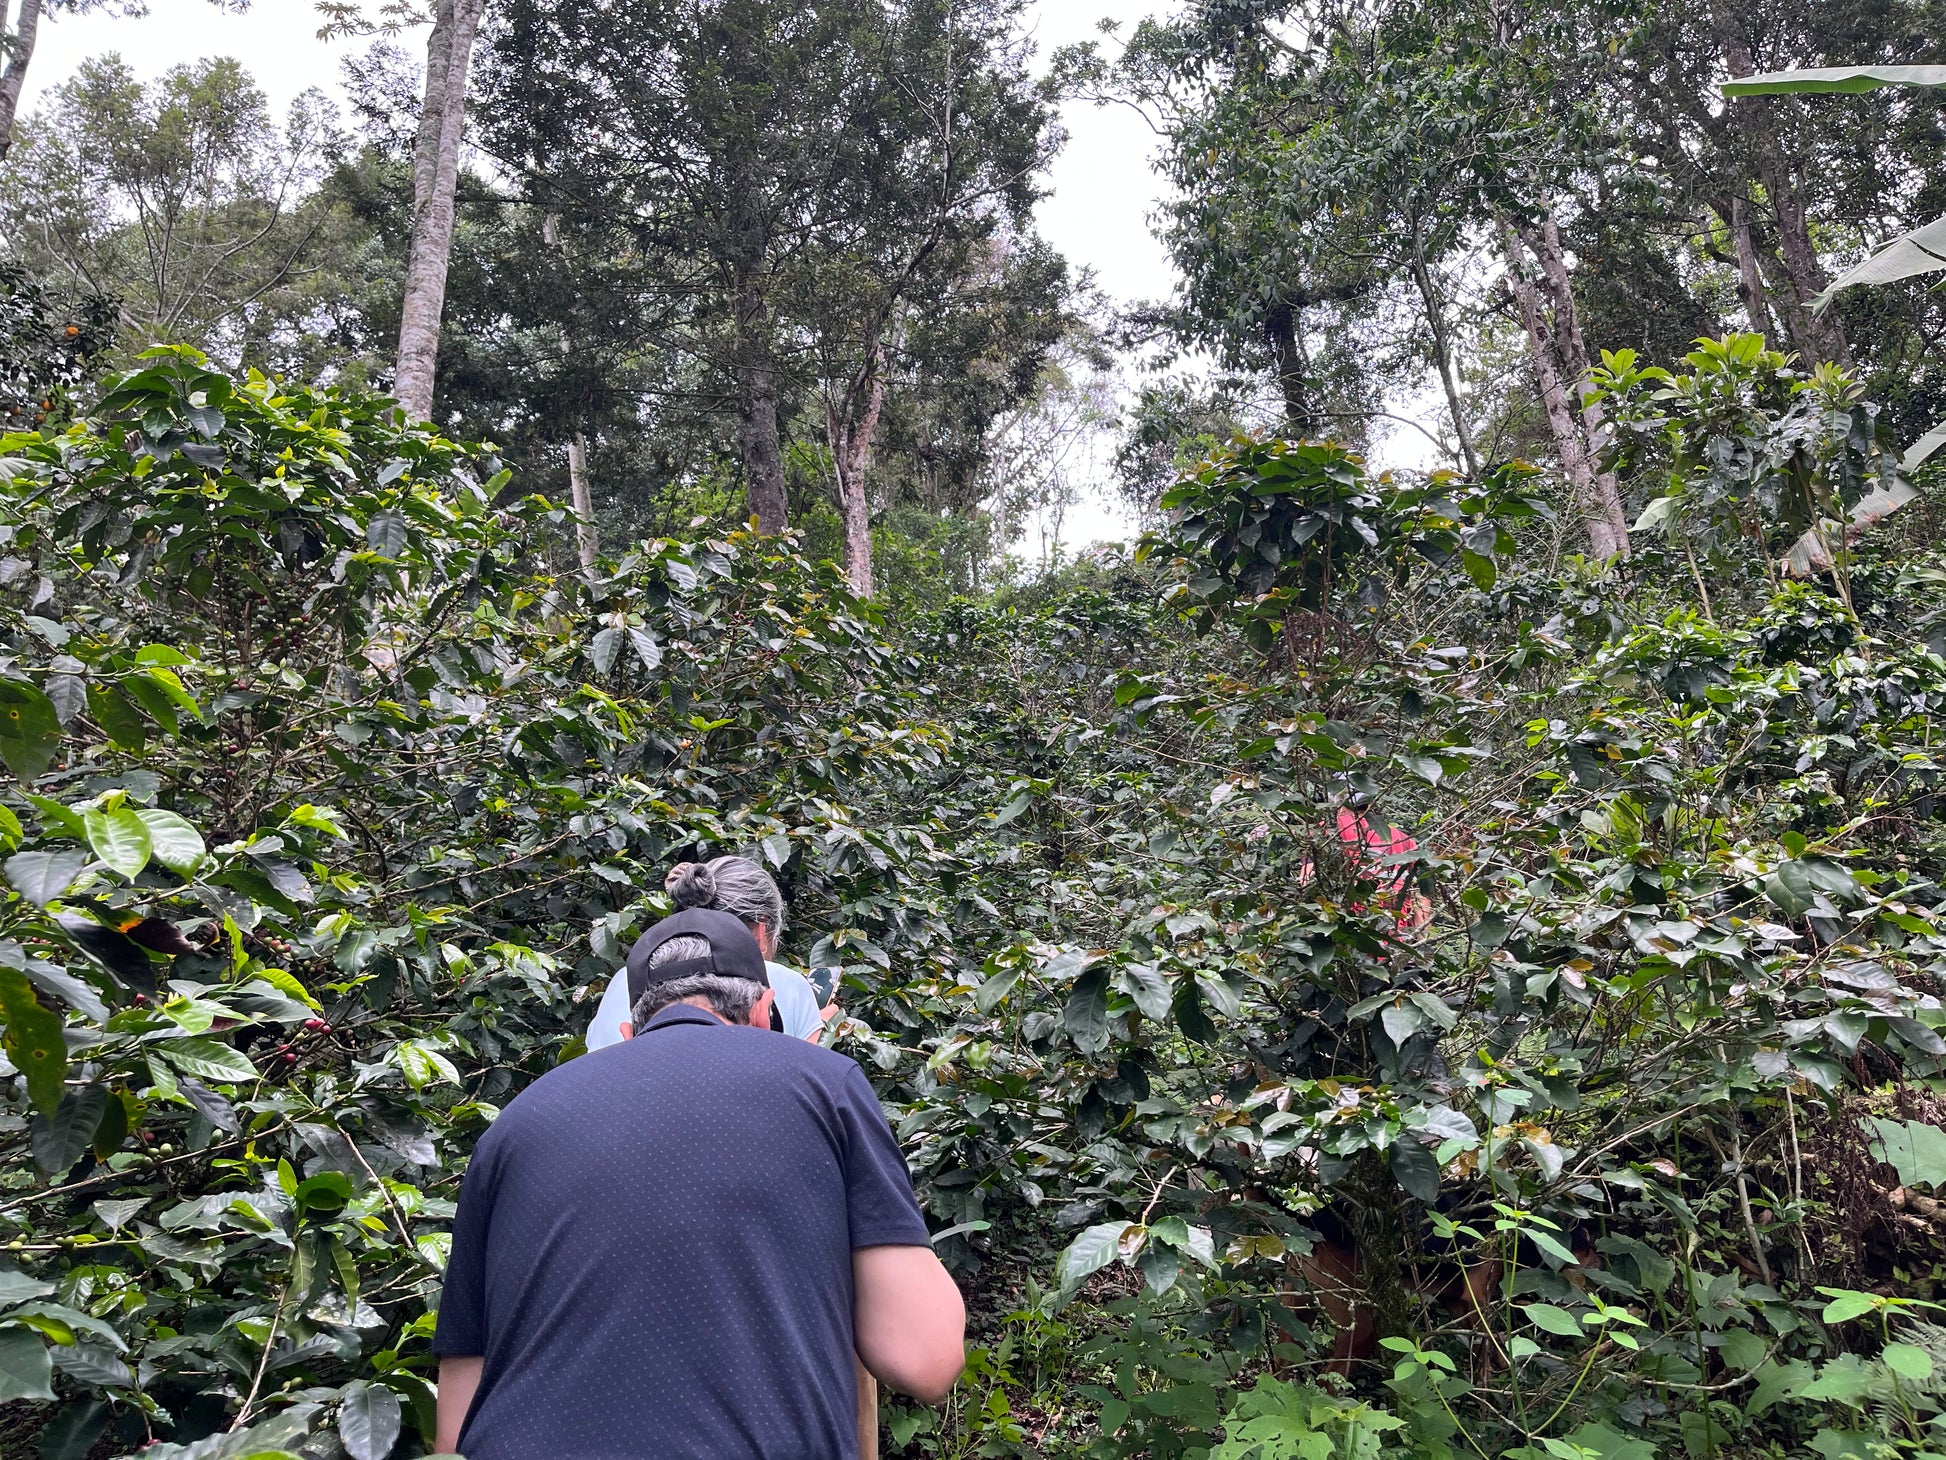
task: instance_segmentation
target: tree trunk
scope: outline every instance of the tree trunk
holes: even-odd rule
[[[1536,229],[1528,230],[1528,246],[1540,263],[1542,280],[1550,300],[1551,332],[1565,390],[1579,406],[1581,434],[1594,510],[1605,520],[1608,529],[1596,542],[1600,557],[1629,556],[1629,524],[1615,473],[1602,467],[1602,456],[1607,429],[1600,403],[1589,398],[1589,377],[1592,364],[1580,322],[1556,218],[1549,212]]]
[[[1267,310],[1264,326],[1266,337],[1271,348],[1284,403],[1287,427],[1294,436],[1307,437],[1321,434],[1319,417],[1308,393],[1309,373],[1297,333],[1297,309],[1288,302],[1280,301]]]
[[[1781,290],[1778,306],[1794,347],[1809,358],[1849,364],[1851,357],[1842,321],[1832,313],[1820,318],[1811,311],[1810,302],[1829,282],[1810,239],[1804,203],[1774,130],[1765,124],[1764,102],[1757,98],[1736,98],[1729,103],[1750,157],[1756,162],[1756,180],[1762,184],[1776,224]],[[1745,78],[1755,71],[1754,59],[1740,19],[1729,11],[1724,0],[1712,0],[1711,13],[1718,48],[1730,77]]]
[[[395,394],[410,417],[423,420],[431,416],[445,290],[455,223],[458,158],[464,130],[467,77],[472,49],[485,0],[439,0],[439,12],[428,46],[426,86],[414,159],[415,214],[403,292]]]
[[[4,159],[11,149],[16,112],[33,52],[42,8],[42,0],[20,0],[19,12],[10,38],[11,43],[4,71],[0,71],[0,159]],[[4,20],[4,0],[0,0],[0,21]]]
[[[568,444],[567,452],[572,506],[576,514],[576,537],[579,562],[584,572],[595,569],[598,553],[598,542],[586,465],[586,441],[584,433],[577,431]]]
[[[851,381],[842,398],[827,403],[827,432],[832,451],[844,540],[843,560],[845,570],[855,592],[866,598],[873,593],[872,552],[866,482],[875,434],[885,395],[883,346],[872,347],[864,370]]]
[[[1730,232],[1738,266],[1738,292],[1753,332],[1768,337],[1772,329],[1753,228],[1748,216],[1748,202],[1739,192],[1730,198],[1727,214],[1722,214]]]
[[[1558,337],[1558,319],[1552,328],[1542,304],[1540,284],[1528,273],[1528,260],[1519,235],[1503,218],[1501,230],[1510,286],[1521,314],[1551,435],[1554,439],[1563,472],[1589,536],[1591,554],[1602,562],[1628,553],[1626,522],[1616,525],[1620,499],[1616,493],[1615,512],[1611,511],[1597,482],[1597,463],[1586,432],[1586,418],[1576,411]]]
[[[1452,366],[1451,350],[1442,304],[1433,285],[1424,257],[1422,240],[1415,227],[1413,243],[1412,274],[1420,293],[1433,343],[1437,372],[1445,394],[1456,433],[1460,457],[1469,477],[1477,481],[1481,475],[1479,463],[1471,442],[1467,423]]]
[[[770,342],[770,313],[761,288],[748,277],[738,291],[736,355],[739,425],[739,452],[746,479],[749,514],[757,520],[759,532],[776,535],[788,529],[787,504],[778,420],[777,373]]]
[[[455,0],[436,0],[433,26],[428,38],[421,113],[417,125],[413,163],[413,218],[415,229],[425,213],[434,188],[446,107],[447,89]]]

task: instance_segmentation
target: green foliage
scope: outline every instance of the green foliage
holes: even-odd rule
[[[0,1005],[11,1077],[0,1081],[0,1386],[49,1406],[49,1445],[104,1431],[151,1454],[418,1455],[431,1444],[429,1332],[457,1179],[472,1140],[525,1083],[576,1052],[586,1018],[677,854],[740,847],[788,887],[798,960],[843,966],[841,1044],[871,1070],[978,1325],[965,1383],[939,1411],[888,1406],[888,1434],[906,1455],[1639,1457],[1771,1445],[1930,1444],[1946,1345],[1932,1326],[1931,1104],[1894,1106],[1870,1086],[1938,1080],[1946,1056],[1935,731],[1946,666],[1916,635],[1935,564],[1853,557],[1857,611],[1724,558],[1703,616],[1672,573],[1599,583],[1544,571],[1526,469],[1397,482],[1336,447],[1240,439],[1195,469],[1141,563],[1104,557],[1039,583],[886,618],[780,539],[639,542],[589,576],[554,577],[534,545],[556,530],[552,503],[518,495],[493,451],[449,442],[359,392],[238,380],[177,349],[105,383],[87,420],[3,439],[5,790],[0,792]],[[1712,396],[1663,397],[1653,443],[1713,440]],[[1803,396],[1786,388],[1737,406],[1753,440],[1785,434]]]

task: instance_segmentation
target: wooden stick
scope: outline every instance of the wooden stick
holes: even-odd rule
[[[857,1361],[857,1421],[859,1460],[879,1460],[879,1402],[877,1381],[865,1368],[862,1361]]]

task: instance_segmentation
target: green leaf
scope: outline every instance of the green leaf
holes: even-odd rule
[[[36,1115],[30,1125],[30,1141],[35,1161],[50,1179],[68,1171],[89,1148],[110,1104],[109,1091],[97,1084],[64,1095],[53,1115]]]
[[[88,841],[99,860],[124,877],[133,880],[148,863],[152,849],[148,828],[141,816],[130,807],[117,807],[113,811],[87,811],[83,817]]]
[[[89,863],[90,858],[82,852],[60,852],[31,851],[18,853],[7,859],[4,868],[8,882],[25,898],[36,906],[44,907],[64,894]]]
[[[1820,1315],[1825,1323],[1832,1324],[1852,1321],[1876,1310],[1881,1304],[1877,1296],[1868,1293],[1819,1287],[1818,1291],[1831,1298]]]
[[[26,799],[37,809],[46,832],[64,834],[78,841],[86,841],[85,824],[80,814],[58,801],[28,793]]]
[[[0,968],[0,1010],[4,1010],[6,1021],[4,1049],[12,1064],[25,1076],[30,1099],[37,1110],[50,1117],[60,1109],[68,1060],[63,1018],[40,1005],[24,974],[12,969]]]
[[[1573,1314],[1555,1305],[1544,1303],[1531,1303],[1521,1305],[1528,1318],[1545,1331],[1560,1336],[1578,1338],[1584,1336],[1581,1324]]]
[[[153,1047],[161,1056],[182,1073],[203,1079],[232,1084],[251,1081],[257,1078],[257,1071],[251,1061],[235,1048],[210,1038],[186,1038],[161,1042]]]
[[[1492,558],[1462,547],[1460,553],[1463,568],[1476,587],[1483,592],[1491,590],[1497,579],[1497,568]]]
[[[373,513],[366,523],[366,539],[371,550],[383,557],[395,560],[403,557],[407,542],[407,522],[398,511],[387,510]]]
[[[105,1401],[91,1397],[77,1400],[61,1410],[41,1433],[38,1443],[40,1460],[85,1460],[107,1427],[111,1412]]]
[[[51,1399],[55,1397],[51,1388],[52,1368],[46,1343],[38,1334],[24,1328],[0,1328],[0,1402],[24,1399]]]
[[[101,684],[90,684],[88,692],[88,703],[95,721],[117,746],[139,753],[146,747],[146,723],[141,715],[117,687]]]
[[[590,647],[590,657],[598,674],[605,677],[611,673],[625,639],[624,631],[607,627],[596,634]]]
[[[1123,1221],[1091,1225],[1078,1235],[1061,1254],[1056,1263],[1055,1276],[1063,1301],[1073,1296],[1092,1274],[1114,1261],[1119,1254],[1121,1240],[1134,1223]]]
[[[1106,1048],[1108,1041],[1107,1015],[1108,967],[1098,965],[1083,972],[1076,980],[1064,1010],[1063,1025],[1079,1050],[1090,1055]]]
[[[974,1004],[983,1016],[989,1016],[997,1009],[1020,979],[1022,970],[1017,966],[1003,969],[982,981],[974,990]]]
[[[62,737],[61,722],[53,704],[38,688],[17,680],[0,677],[0,759],[22,781],[32,780],[45,771],[54,759]]]
[[[1837,277],[1812,301],[1814,308],[1821,309],[1842,290],[1861,284],[1882,285],[1946,268],[1946,217],[1941,217],[1890,241],[1859,263]]]
[[[1430,1204],[1438,1199],[1440,1184],[1440,1166],[1432,1150],[1413,1137],[1407,1136],[1393,1143],[1387,1154],[1388,1165],[1402,1188],[1418,1200]]]
[[[1728,97],[1786,94],[1858,94],[1889,86],[1946,86],[1946,65],[1868,65],[1814,68],[1757,74],[1723,83],[1722,92]]]
[[[1897,1171],[1901,1184],[1908,1186],[1936,1186],[1946,1183],[1946,1130],[1920,1121],[1897,1121],[1882,1117],[1867,1117],[1867,1123],[1878,1133],[1870,1145],[1871,1154],[1877,1159],[1893,1166]]]
[[[1888,1368],[1902,1377],[1917,1382],[1924,1382],[1930,1379],[1934,1372],[1934,1362],[1929,1352],[1923,1348],[1902,1342],[1890,1342],[1884,1348],[1880,1357]]]
[[[398,1440],[402,1424],[402,1410],[397,1394],[381,1385],[360,1381],[346,1388],[339,1420],[339,1437],[353,1460],[385,1460]]]
[[[301,1182],[292,1197],[300,1213],[333,1214],[342,1210],[354,1192],[350,1180],[342,1172],[326,1171],[312,1176]]]
[[[1166,1022],[1169,1017],[1174,992],[1168,979],[1155,967],[1140,963],[1124,964],[1116,973],[1116,984],[1134,1000],[1143,1017],[1159,1023]]]
[[[202,837],[191,823],[175,812],[158,808],[145,808],[136,812],[149,834],[154,859],[169,870],[185,878],[191,876],[208,856]]]
[[[0,851],[10,852],[20,844],[24,837],[24,829],[17,816],[8,808],[0,805]]]
[[[455,1084],[459,1083],[458,1072],[448,1060],[434,1048],[423,1041],[403,1041],[396,1049],[400,1068],[411,1088],[418,1090],[433,1082],[441,1080]]]
[[[1755,1371],[1768,1358],[1768,1347],[1758,1335],[1747,1329],[1729,1329],[1723,1333],[1719,1351],[1726,1363],[1733,1368],[1747,1373]]]
[[[261,967],[253,970],[253,977],[262,981],[309,1006],[312,1010],[320,1010],[321,1006],[301,981],[285,969],[274,967]]]
[[[148,674],[129,675],[122,680],[120,686],[124,693],[137,703],[157,725],[170,735],[176,735],[180,729],[176,704],[163,686]]]

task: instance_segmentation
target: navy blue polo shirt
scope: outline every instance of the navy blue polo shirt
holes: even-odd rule
[[[661,1012],[634,1040],[575,1059],[544,1076],[513,1100],[478,1144],[462,1187],[433,1348],[438,1355],[483,1355],[482,1379],[458,1446],[469,1460],[848,1460],[857,1454],[852,1249],[929,1243],[900,1151],[864,1073],[852,1059],[769,1030],[727,1026],[693,1005]]]

